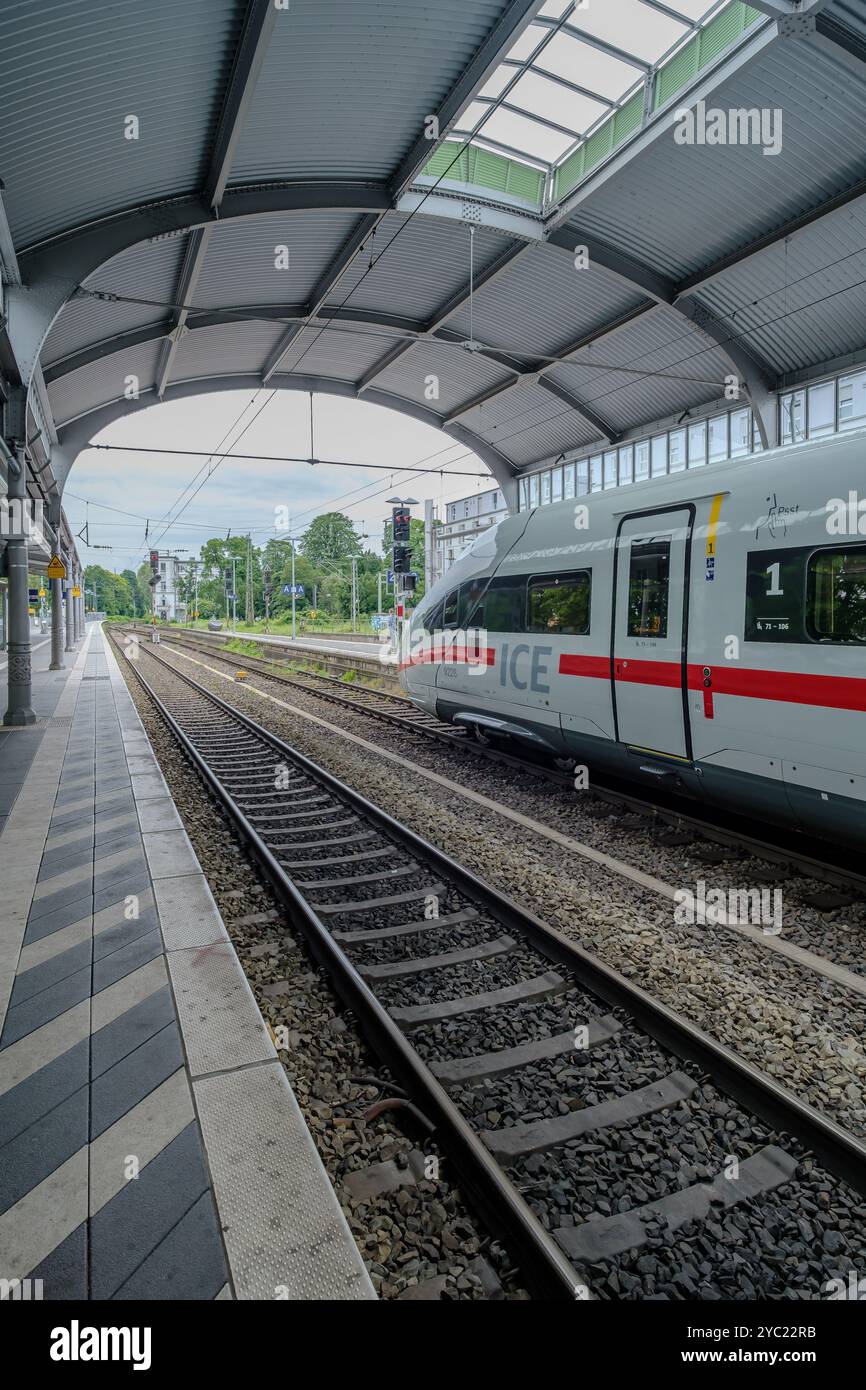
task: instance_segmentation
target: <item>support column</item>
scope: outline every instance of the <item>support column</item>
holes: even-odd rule
[[[51,598],[51,658],[49,670],[55,671],[64,669],[63,653],[64,645],[63,613],[62,606],[62,587],[63,581],[59,579],[49,579]]]
[[[26,479],[26,457],[23,445],[19,445],[14,450],[20,473],[15,478],[10,467],[8,483],[8,499],[19,503],[20,534],[16,529],[15,539],[8,539],[6,548],[8,583],[8,704],[3,721],[5,726],[23,726],[35,723],[36,716],[32,706],[31,677],[31,656],[28,575],[28,546],[25,519]]]
[[[48,580],[51,603],[51,657],[49,671],[64,670],[63,652],[64,638],[62,602],[62,581],[58,579]],[[56,538],[59,532],[61,515],[61,502],[58,494],[49,495],[49,522]],[[55,544],[55,553],[59,553]]]
[[[66,619],[65,623],[66,635],[66,652],[73,651],[75,642],[74,631],[73,599],[72,593],[71,563],[68,556],[66,562],[67,576],[64,581],[64,588],[66,604]]]
[[[80,595],[75,601],[76,607],[75,609],[78,629],[78,637],[81,638],[84,634],[83,599]],[[79,588],[83,582],[83,578],[79,575]]]
[[[78,597],[73,597],[73,620],[74,638],[76,642],[80,639],[81,635],[80,606],[79,608],[80,601]],[[80,577],[76,571],[74,578],[74,582],[76,587],[80,586]]]

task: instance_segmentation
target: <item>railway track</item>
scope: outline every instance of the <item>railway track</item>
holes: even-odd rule
[[[721,846],[771,862],[849,895],[854,899],[866,898],[866,875],[845,865],[846,852],[781,830],[775,833],[765,825],[716,811],[712,821],[684,809],[681,802],[660,790],[653,796],[644,796],[610,778],[594,774],[591,794],[595,814],[606,815],[610,806],[669,824],[674,836],[692,836],[704,840],[709,854],[713,846]],[[434,742],[507,767],[511,767],[569,791],[574,785],[570,773],[476,740],[467,730],[440,720],[417,707],[407,698],[347,684],[337,678],[313,672],[287,675],[277,662],[223,652],[206,641],[201,642],[170,634],[166,643],[210,656],[237,671],[240,664],[286,687],[306,691],[339,707],[360,712],[400,730],[415,733]],[[842,900],[831,894],[826,900],[828,908],[844,905]]]
[[[821,1282],[838,1274],[839,1245],[832,1240],[823,1259],[789,1260],[780,1227],[820,1188],[824,1213],[847,1234],[839,1239],[849,1261],[866,1258],[866,1223],[857,1218],[858,1193],[866,1192],[866,1145],[551,928],[171,664],[157,649],[141,648],[164,689],[159,694],[136,663],[126,663],[224,810],[380,1055],[430,1122],[489,1221],[505,1233],[533,1289],[547,1298],[614,1297],[648,1281],[675,1296],[717,1296],[822,1297]],[[667,1282],[644,1269],[682,1264],[681,1243],[700,1244],[701,1255]],[[728,1221],[736,1228],[737,1258],[732,1264],[725,1234]],[[644,1152],[660,1154],[658,1172],[643,1172]]]

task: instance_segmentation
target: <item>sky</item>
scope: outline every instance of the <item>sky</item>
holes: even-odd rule
[[[431,426],[380,406],[353,399],[317,394],[313,398],[315,457],[390,465],[394,471],[266,461],[259,455],[310,457],[310,395],[303,392],[251,388],[247,391],[216,392],[155,405],[117,420],[94,437],[93,443],[123,446],[131,452],[90,448],[78,455],[63,494],[64,509],[76,537],[88,521],[90,546],[77,539],[81,560],[116,572],[140,566],[150,548],[194,558],[207,538],[250,533],[257,545],[286,529],[275,529],[281,507],[291,515],[291,532],[299,536],[316,515],[337,509],[350,515],[365,547],[379,553],[391,495],[419,500],[412,514],[423,518],[423,500],[431,497],[444,520],[444,502],[496,486],[477,455]],[[216,450],[211,458],[140,452],[145,448]],[[406,465],[443,470],[413,476],[402,470]],[[254,459],[234,460],[219,450],[257,455]]]

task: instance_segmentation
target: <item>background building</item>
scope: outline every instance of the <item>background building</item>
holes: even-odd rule
[[[504,498],[500,489],[496,488],[445,504],[445,516],[441,524],[433,528],[433,579],[439,579],[455,561],[460,558],[477,536],[508,515]]]
[[[185,590],[179,582],[186,578],[186,573],[189,563],[172,554],[159,554],[159,578],[154,591],[156,617],[166,621],[186,622],[187,606],[185,598]]]

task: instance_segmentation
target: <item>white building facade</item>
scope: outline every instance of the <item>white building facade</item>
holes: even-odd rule
[[[176,556],[159,554],[159,578],[154,588],[154,605],[157,618],[164,621],[172,621],[185,622],[187,618],[187,603],[185,597],[185,588],[178,582],[186,579],[187,563]]]
[[[445,504],[445,519],[433,529],[433,569],[434,579],[440,578],[465,552],[477,536],[509,514],[502,493],[499,489],[491,489]]]

